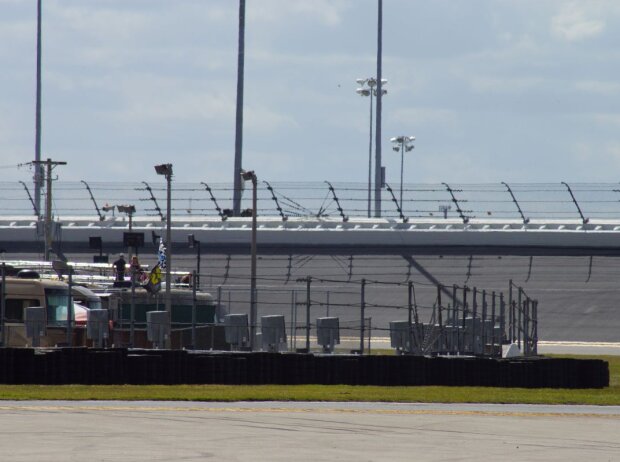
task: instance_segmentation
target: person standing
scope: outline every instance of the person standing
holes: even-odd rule
[[[124,259],[124,254],[120,253],[118,260],[116,260],[113,264],[114,271],[115,275],[115,281],[120,282],[120,281],[124,281],[125,272],[126,268],[126,262]]]

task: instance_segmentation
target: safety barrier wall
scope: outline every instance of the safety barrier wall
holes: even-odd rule
[[[146,350],[65,348],[49,350],[20,349],[0,349],[0,383],[9,384],[297,384],[332,384],[402,386],[434,385],[545,388],[601,388],[609,385],[608,363],[601,360],[563,359],[559,358],[495,359],[443,357],[397,356],[321,355],[290,353],[227,352],[189,352],[185,350]]]

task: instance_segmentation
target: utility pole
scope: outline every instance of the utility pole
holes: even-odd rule
[[[235,147],[234,172],[233,178],[234,180],[233,199],[233,216],[240,216],[241,198],[241,181],[242,159],[243,118],[244,75],[244,60],[245,28],[245,0],[239,0],[239,24],[238,47],[238,62],[237,85],[236,122]]]
[[[382,170],[381,148],[382,138],[381,128],[382,102],[382,29],[383,4],[382,0],[378,0],[378,16],[377,39],[377,72],[376,77],[377,81],[376,92],[376,117],[375,140],[376,144],[375,155],[375,217],[381,217],[382,213],[381,202],[381,194],[383,185]]]
[[[44,249],[45,257],[45,261],[51,261],[50,256],[52,244],[52,172],[53,168],[59,165],[66,165],[68,162],[60,161],[52,161],[49,157],[46,161],[38,160],[33,161],[32,164],[38,169],[45,164],[46,174],[46,185],[47,189],[46,198],[46,209],[44,229],[45,239],[45,245]]]
[[[36,76],[36,109],[35,132],[35,162],[41,162],[41,62],[42,46],[41,42],[42,4],[41,0],[38,0],[37,5],[37,53]],[[43,170],[41,164],[35,165],[34,182],[34,192],[35,198],[34,203],[38,220],[40,220],[41,190],[43,179]]]

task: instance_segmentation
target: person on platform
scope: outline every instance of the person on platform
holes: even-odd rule
[[[135,283],[142,283],[144,273],[138,259],[138,256],[132,256],[130,263],[130,273]]]
[[[121,253],[119,256],[118,260],[117,260],[113,263],[113,267],[115,275],[115,279],[117,282],[124,281],[125,272],[126,268],[126,262],[124,259],[124,254]]]

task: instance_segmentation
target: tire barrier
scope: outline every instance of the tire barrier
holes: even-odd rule
[[[512,359],[500,359],[465,357],[382,356],[334,355],[252,352],[192,352],[184,350],[144,350],[76,348],[38,349],[24,348],[0,348],[0,383],[7,384],[245,384],[253,385],[262,384],[332,384],[402,386],[436,385],[538,388],[601,388],[609,386],[609,370],[607,361],[593,359],[574,359],[535,357]]]

